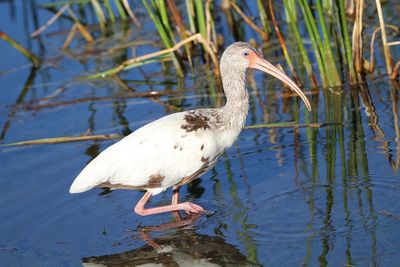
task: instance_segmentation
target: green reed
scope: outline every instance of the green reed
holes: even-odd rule
[[[346,62],[349,72],[350,81],[356,81],[356,75],[353,60],[352,51],[349,34],[348,27],[345,10],[344,1],[338,1],[339,3],[334,9],[335,15],[335,19],[338,23],[339,30],[340,34],[338,34],[339,39],[341,42],[341,47],[343,47],[344,59],[345,57]]]
[[[91,0],[91,3],[94,11],[101,27],[103,30],[105,27],[106,21],[106,17],[103,11],[102,7],[97,0]]]
[[[206,28],[206,24],[204,12],[203,1],[201,0],[194,0],[194,4],[196,15],[198,28],[198,32],[205,38],[207,38]]]
[[[173,34],[167,15],[166,7],[165,6],[164,1],[157,1],[151,0],[151,7],[147,2],[147,0],[141,0],[144,5],[159,34],[162,41],[167,48],[171,48],[174,43],[173,37],[174,39]],[[183,77],[184,75],[182,67],[177,56],[178,55],[173,52],[170,53],[175,68],[177,72],[178,76]]]
[[[329,39],[323,41],[322,37],[319,33],[318,25],[314,17],[310,7],[305,0],[299,1],[299,5],[303,15],[309,35],[310,39],[312,43],[322,81],[324,86],[337,86],[341,84],[338,73],[337,69],[331,65],[332,62],[328,63],[331,59],[331,52],[329,47]],[[322,31],[324,37],[327,37],[325,23],[320,26]],[[323,16],[325,15],[319,12],[320,21],[324,22]]]
[[[267,15],[267,12],[262,0],[257,0],[257,4],[259,15],[259,16],[261,23],[263,29],[265,33],[269,34],[272,32]]]
[[[114,0],[114,3],[119,15],[122,20],[126,20],[127,18],[126,12],[125,11],[119,0]]]
[[[288,0],[284,0],[284,5],[286,10],[287,16],[288,14],[289,19],[288,21],[295,37],[298,47],[300,51],[303,62],[303,64],[309,77],[313,77],[314,76],[311,63],[308,56],[307,52],[303,43],[302,38],[299,32],[297,25],[297,19],[294,14],[292,9],[292,5],[290,4],[289,4]]]
[[[104,0],[104,4],[105,8],[107,11],[110,21],[113,23],[115,22],[115,18],[114,13],[110,4],[109,0]]]
[[[39,4],[41,5],[39,6],[46,9],[57,8],[61,6],[69,5],[73,8],[74,7],[90,6],[96,17],[99,23],[102,28],[109,22],[114,23],[118,18],[122,20],[128,19],[129,6],[124,6],[122,0],[113,0],[111,3],[110,0],[101,0],[103,1],[95,0],[70,0],[68,1],[57,1],[50,3]]]
[[[356,18],[354,22],[350,21],[346,13],[348,8],[344,0],[329,1],[319,0],[310,1],[302,0],[284,0],[282,4],[276,2],[276,7],[271,6],[273,1],[268,1],[271,7],[267,8],[268,2],[259,0],[255,3],[257,7],[256,14],[250,14],[246,2],[240,0],[236,1],[222,1],[222,12],[218,13],[222,19],[215,21],[218,1],[185,0],[178,6],[173,0],[142,0],[142,4],[157,31],[160,38],[166,48],[170,48],[180,40],[183,40],[193,34],[199,33],[208,41],[215,55],[221,45],[221,39],[217,38],[216,29],[222,26],[231,28],[231,33],[235,39],[246,41],[246,27],[254,30],[255,37],[265,43],[275,34],[280,40],[283,54],[295,80],[300,84],[305,84],[298,78],[296,65],[304,68],[314,88],[317,84],[315,76],[319,76],[323,87],[335,87],[341,85],[343,77],[348,77],[351,84],[360,80],[365,71],[373,71],[374,64],[372,54],[370,63],[363,59],[363,9],[365,5],[357,4],[354,13]],[[89,6],[103,32],[108,22],[115,23],[118,19],[125,20],[130,16],[136,25],[133,13],[126,0],[69,0],[40,5],[45,8],[55,8],[66,5],[70,5],[70,14],[74,7]],[[380,2],[376,1],[376,13],[379,18],[375,27],[380,26],[381,32],[384,56],[387,72],[393,80],[397,77],[400,66],[400,60],[396,65],[390,53],[390,43],[385,31],[385,19]],[[187,59],[192,69],[193,44],[184,44],[184,55],[177,51],[171,52],[172,63],[179,77],[185,76],[183,60]],[[83,29],[86,19],[75,16],[71,16],[73,20],[81,25],[77,29],[87,37],[90,31]],[[295,42],[286,43],[284,35],[289,33],[281,33],[279,28],[291,28]],[[307,51],[304,40],[309,39],[311,43],[311,50]],[[301,57],[295,58],[296,51],[300,52]],[[219,24],[228,21],[228,26]],[[202,43],[203,51],[207,48]],[[302,25],[307,31],[303,32]],[[312,67],[315,60],[316,67]]]
[[[339,70],[337,69],[336,62],[331,47],[331,42],[327,27],[324,18],[326,14],[326,13],[323,12],[321,2],[320,0],[316,0],[319,20],[320,29],[321,29],[323,37],[323,43],[321,49],[326,56],[326,60],[325,64],[326,72],[329,73],[329,77],[331,77],[330,82],[331,82],[330,86],[340,86],[341,84],[341,80],[339,76]]]

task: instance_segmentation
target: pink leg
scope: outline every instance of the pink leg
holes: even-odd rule
[[[179,187],[177,188],[173,188],[173,193],[171,203],[171,205],[175,205],[178,204],[179,198]],[[179,221],[182,220],[181,215],[180,217],[179,211],[173,211],[172,214],[175,220],[175,221]]]
[[[173,192],[171,204],[173,205],[178,204],[179,196],[179,188],[175,188],[174,190],[173,188]]]
[[[144,206],[148,201],[152,195],[151,193],[147,191],[137,204],[134,209],[134,211],[138,214],[142,216],[144,216],[161,213],[175,211],[183,210],[187,213],[199,213],[204,211],[205,210],[201,207],[195,204],[188,202],[181,203],[177,204],[173,204],[165,206],[153,208],[145,209]]]

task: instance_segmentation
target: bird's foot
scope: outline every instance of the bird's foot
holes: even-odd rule
[[[183,208],[187,214],[193,214],[206,212],[202,207],[193,203],[189,202],[185,202],[180,204],[185,207],[183,207]]]
[[[151,197],[151,193],[150,192],[146,192],[144,196],[142,198],[137,204],[134,209],[135,212],[140,215],[143,216],[167,212],[175,212],[180,210],[184,210],[187,214],[191,214],[204,213],[205,211],[202,207],[192,203],[191,202],[177,203],[165,206],[159,207],[150,208],[146,209],[144,206],[150,198]],[[175,219],[179,220],[178,215]],[[173,201],[173,203],[175,202],[177,201]]]

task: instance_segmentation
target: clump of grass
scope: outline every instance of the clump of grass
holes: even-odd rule
[[[289,4],[288,0],[284,0],[284,5],[286,9],[286,12],[289,18],[289,23],[295,37],[298,46],[300,51],[303,62],[303,66],[305,67],[308,77],[311,78],[312,84],[315,88],[317,85],[316,79],[315,77],[312,68],[312,66],[307,53],[297,26],[297,19],[296,19],[292,10],[292,6],[293,5]]]
[[[317,86],[315,74],[319,74],[323,87],[336,87],[342,85],[341,71],[345,69],[351,83],[355,83],[360,80],[365,70],[374,71],[374,56],[372,50],[370,61],[363,59],[363,17],[364,1],[355,1],[356,5],[346,7],[344,1],[324,1],[318,0],[310,2],[305,0],[296,1],[290,0],[284,0],[283,5],[287,21],[278,21],[275,17],[276,12],[270,0],[268,10],[266,6],[266,1],[256,0],[260,27],[255,20],[240,7],[246,7],[246,2],[225,0],[221,2],[222,8],[227,20],[231,22],[233,35],[241,40],[245,38],[245,31],[239,27],[235,28],[234,20],[240,18],[256,33],[261,40],[267,42],[272,33],[271,26],[275,29],[275,33],[279,40],[287,63],[297,83],[302,84],[298,76],[296,66],[303,65],[313,86]],[[215,57],[221,42],[217,36],[214,16],[216,1],[186,0],[181,4],[185,6],[186,13],[182,12],[174,0],[142,0],[143,5],[152,21],[164,45],[167,49],[175,46],[180,40],[184,40],[197,33],[201,34],[205,42],[201,43],[206,60],[210,55],[209,46]],[[108,22],[114,23],[118,19],[125,20],[130,17],[136,26],[140,28],[140,23],[136,18],[127,0],[78,0],[74,1],[61,1],[40,5],[46,8],[61,8],[51,20],[32,35],[36,36],[53,23],[66,11],[75,23],[72,27],[63,47],[68,47],[78,31],[89,42],[93,42],[93,37],[80,18],[75,15],[71,7],[87,5],[91,8],[97,19],[98,23],[103,32]],[[183,62],[186,58],[192,68],[193,43],[184,43],[184,55],[178,50],[172,49],[169,55],[127,65],[123,63],[112,71],[105,73],[118,73],[121,69],[125,69],[143,64],[158,61],[171,61],[179,77],[183,77],[185,73]],[[387,40],[385,24],[380,1],[375,0],[378,15],[387,72],[390,77],[395,78],[400,67],[400,61],[395,66],[393,58],[390,53],[390,44]],[[297,62],[295,57],[291,54],[293,50],[287,43],[280,29],[284,26],[291,27],[302,62]],[[310,39],[318,71],[313,70],[311,59],[303,43],[304,38]],[[355,18],[352,30],[350,29],[346,15],[350,10]],[[307,32],[301,31],[299,27],[299,20],[304,20]],[[337,65],[339,58],[343,60],[344,68]],[[103,73],[92,77],[100,77]],[[187,17],[187,26],[184,22]],[[267,10],[270,12],[267,17]]]
[[[142,2],[146,9],[158,32],[165,47],[170,48],[174,45],[174,35],[169,21],[165,4],[163,1],[157,1],[151,0],[151,7],[146,0],[143,0]],[[178,76],[183,77],[184,75],[182,66],[178,57],[178,54],[172,51],[170,55]]]
[[[112,23],[116,21],[118,17],[122,20],[126,20],[130,18],[137,28],[142,26],[134,14],[129,4],[128,0],[112,0],[116,10],[113,9],[110,0],[105,0],[101,1],[95,0],[70,0],[68,1],[57,1],[50,3],[46,3],[40,4],[40,7],[48,9],[52,9],[67,5],[70,6],[83,6],[90,5],[100,25],[103,29],[108,21],[112,22]]]
[[[301,11],[305,20],[306,25],[314,50],[321,76],[324,86],[337,86],[341,85],[341,81],[339,77],[338,71],[336,68],[335,63],[330,46],[330,41],[327,32],[324,19],[324,15],[321,8],[319,1],[317,1],[318,13],[320,23],[320,27],[322,32],[322,36],[320,36],[316,21],[309,5],[305,0],[302,0],[298,2]]]
[[[372,71],[374,66],[373,55],[373,51],[371,47],[371,62],[365,61],[363,57],[363,17],[364,1],[357,1],[353,9],[355,18],[351,35],[353,36],[351,40],[346,15],[346,9],[343,1],[336,1],[332,3],[323,1],[315,1],[315,10],[312,10],[313,6],[305,0],[294,2],[295,1],[284,0],[284,5],[288,19],[287,20],[294,34],[296,42],[302,55],[303,62],[309,77],[312,76],[312,69],[308,59],[296,21],[296,9],[299,8],[303,17],[311,43],[317,64],[322,83],[324,87],[328,86],[333,87],[340,86],[342,82],[336,58],[340,55],[344,60],[350,83],[355,83],[360,80],[365,69]],[[385,31],[381,33],[384,51],[387,73],[392,76],[393,68],[393,59],[390,54],[389,46],[386,37]],[[294,65],[291,59],[276,22],[272,20],[276,29],[276,33],[281,43],[283,52],[290,68]],[[379,1],[377,1],[377,12],[382,30],[385,26]],[[331,46],[335,47],[336,40],[336,56]],[[336,28],[332,22],[332,21],[336,21]],[[374,32],[372,40],[376,37]],[[270,7],[271,13],[273,8]]]
[[[338,23],[339,32],[338,36],[340,41],[343,48],[343,52],[345,60],[346,61],[349,72],[350,83],[353,83],[357,81],[357,79],[356,72],[354,67],[352,51],[349,34],[348,30],[348,26],[346,16],[346,10],[343,1],[339,1],[339,4],[335,6],[334,10],[335,15],[335,19]]]

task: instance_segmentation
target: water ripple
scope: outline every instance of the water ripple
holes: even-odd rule
[[[271,196],[260,196],[253,211],[257,216],[257,229],[253,230],[259,241],[309,239],[321,239],[339,237],[346,237],[376,231],[379,223],[379,229],[390,230],[400,214],[400,207],[396,204],[400,199],[400,181],[384,177],[376,178],[372,181],[353,177],[348,177],[345,184],[326,184],[304,185],[292,190],[280,192]]]

